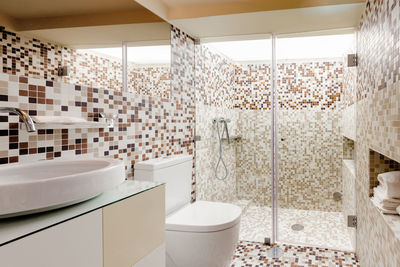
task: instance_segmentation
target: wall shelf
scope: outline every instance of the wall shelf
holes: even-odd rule
[[[86,122],[82,123],[35,123],[35,126],[37,130],[48,129],[86,129],[90,128],[95,129],[105,128],[109,128],[108,124],[104,122]],[[20,129],[26,130],[24,123],[20,123]]]
[[[377,212],[382,216],[384,221],[392,231],[396,239],[400,240],[400,216],[398,215],[385,214],[381,212],[377,206],[376,208],[376,206],[370,198],[371,205],[373,205]]]

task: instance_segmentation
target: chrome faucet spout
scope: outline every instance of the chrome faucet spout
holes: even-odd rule
[[[36,130],[34,123],[31,117],[22,110],[18,108],[2,107],[0,107],[0,113],[10,113],[18,115],[19,117],[24,123],[28,132],[35,132]]]

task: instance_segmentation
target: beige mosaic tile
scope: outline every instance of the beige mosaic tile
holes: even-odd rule
[[[201,141],[196,141],[196,176],[197,186],[196,191],[197,199],[215,201],[231,201],[237,198],[236,191],[237,191],[236,184],[237,171],[236,166],[236,149],[237,142],[233,139],[236,133],[237,112],[235,110],[219,107],[207,106],[200,103],[196,105],[196,135],[201,136]],[[222,157],[227,167],[228,173],[226,180],[218,180],[215,176],[215,170],[219,156],[219,143],[216,125],[211,121],[215,118],[223,117],[232,120],[228,125],[229,132],[232,139],[230,144],[225,140],[222,141],[223,151]],[[218,177],[224,177],[225,171],[221,164],[217,170]],[[222,124],[219,124],[220,134],[222,134]]]
[[[344,251],[355,251],[351,242],[349,233],[342,212],[329,212],[292,209],[279,208],[278,215],[278,243],[307,245],[339,250]],[[270,207],[251,205],[243,215],[241,221],[241,226],[239,240],[247,241],[264,242],[264,237],[271,237],[272,212]],[[292,230],[291,226],[295,224],[300,224],[304,226],[304,230],[298,231]]]
[[[343,197],[342,195],[343,203],[343,212],[344,220],[347,224],[347,216],[351,215],[352,216],[356,215],[356,191],[355,184],[356,180],[355,171],[355,160],[343,160],[342,172],[343,186]],[[352,246],[354,249],[356,246],[356,229],[348,227],[348,231]]]
[[[128,73],[127,77],[128,81],[128,91],[135,92],[140,95],[144,95],[156,97],[169,98],[171,89],[171,68],[169,64],[165,65],[141,65],[130,63],[128,65]]]
[[[341,127],[342,125],[341,131],[342,135],[354,141],[356,140],[356,104],[352,104],[354,105],[348,106],[343,108],[341,119]]]
[[[358,56],[357,79],[357,127],[356,154],[356,190],[358,223],[357,236],[357,252],[362,266],[391,266],[400,266],[399,241],[388,223],[369,199],[371,192],[371,184],[374,184],[374,179],[370,179],[370,171],[376,168],[375,161],[379,163],[380,159],[370,155],[371,149],[395,161],[400,162],[399,129],[398,121],[400,121],[400,91],[398,58],[399,54],[399,46],[400,2],[391,0],[380,0],[378,1],[367,1],[357,33],[357,52]]]

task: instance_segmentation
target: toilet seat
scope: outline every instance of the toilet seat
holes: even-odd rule
[[[232,227],[240,222],[241,212],[241,208],[231,204],[205,201],[197,201],[194,203],[186,206],[173,213],[166,218],[166,230],[169,231],[192,232],[203,233],[221,231]]]

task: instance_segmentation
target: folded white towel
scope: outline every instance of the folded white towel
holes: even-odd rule
[[[400,216],[400,207],[399,205],[396,209],[397,212]]]
[[[87,120],[83,118],[79,117],[63,116],[32,116],[33,121],[36,123],[42,123],[47,124],[51,123],[62,124],[70,124],[83,123],[87,123]]]
[[[382,206],[380,202],[374,197],[371,199],[375,206],[378,207],[378,208],[382,213],[387,214],[398,214],[398,211],[397,213],[396,208],[392,209],[387,209]]]
[[[379,181],[381,186],[382,186],[385,197],[386,198],[399,198],[400,200],[400,171],[394,171],[392,172],[388,172],[379,174],[378,177],[378,181]]]
[[[390,171],[392,172],[387,172],[379,174],[378,177],[379,182],[383,184],[388,183],[388,184],[393,183],[400,183],[400,171]]]
[[[400,199],[388,198],[386,198],[386,194],[381,184],[373,189],[374,193],[374,195],[372,198],[373,203],[384,213],[389,214],[397,214],[396,209],[400,204]]]
[[[374,193],[374,196],[378,199],[384,203],[392,204],[396,204],[400,205],[400,199],[394,198],[388,198],[384,187],[381,184],[373,189]]]

